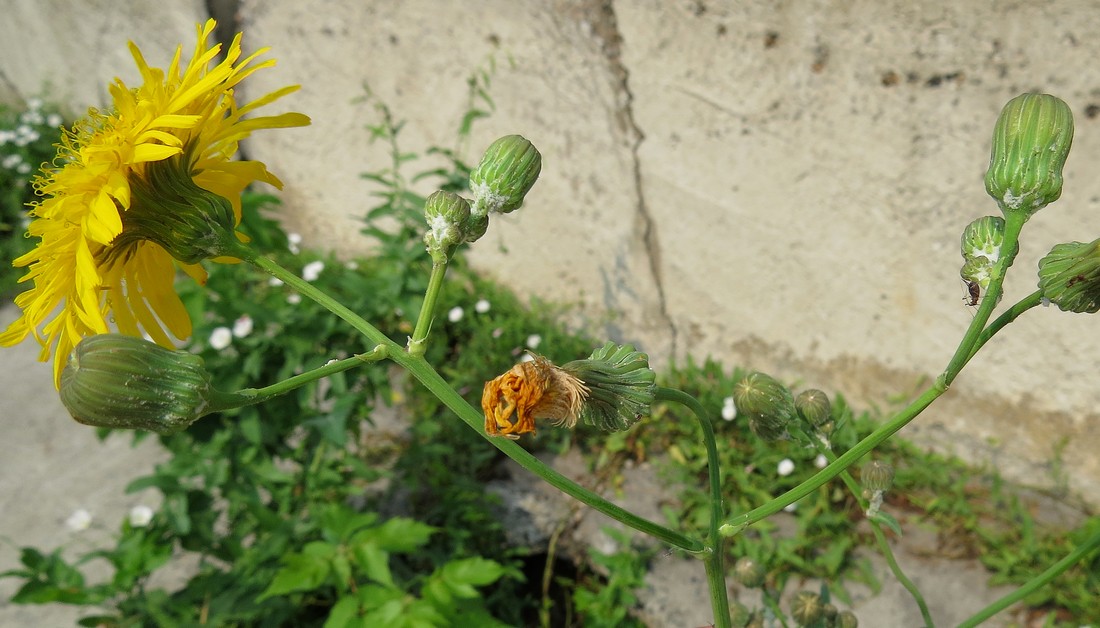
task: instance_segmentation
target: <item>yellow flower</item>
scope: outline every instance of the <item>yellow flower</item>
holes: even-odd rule
[[[181,340],[191,335],[191,322],[173,287],[177,266],[202,283],[206,272],[198,265],[177,263],[160,245],[134,237],[122,238],[125,212],[130,209],[132,185],[144,185],[147,165],[172,158],[190,160],[182,164],[198,186],[231,201],[237,225],[240,221],[240,193],[254,180],[281,187],[281,182],[259,161],[231,161],[240,141],[257,129],[305,126],[310,118],[298,113],[243,119],[245,115],[299,88],[290,85],[238,107],[233,89],[254,71],[274,65],[274,60],[256,61],[266,48],[241,60],[240,33],[234,38],[223,60],[213,65],[222,45],[207,45],[216,24],[212,19],[197,27],[198,43],[186,66],[181,65],[182,46],[177,49],[168,70],[150,67],[132,41],[129,46],[144,83],[133,90],[118,79],[108,88],[114,103],[110,111],[92,110],[64,134],[53,164],[45,166],[33,184],[44,199],[32,207],[28,234],[40,239],[35,249],[13,261],[16,267],[30,267],[20,282],[33,281],[33,287],[15,299],[23,314],[0,335],[0,345],[11,346],[32,335],[44,346],[39,359],[46,361],[53,355],[56,386],[67,356],[82,337],[109,332],[110,322],[123,334],[149,337],[162,346],[173,346],[169,334]]]
[[[489,435],[502,435],[513,439],[522,434],[535,432],[534,419],[550,419],[556,424],[571,428],[575,425],[589,391],[581,380],[553,364],[544,357],[535,356],[532,361],[519,363],[502,375],[486,383],[483,390],[482,407],[486,417],[485,430]]]

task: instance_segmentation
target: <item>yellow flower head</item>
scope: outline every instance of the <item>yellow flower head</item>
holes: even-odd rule
[[[502,375],[486,383],[483,390],[482,405],[486,417],[485,430],[489,435],[502,435],[513,439],[522,434],[535,432],[534,419],[550,419],[554,424],[572,428],[576,423],[589,392],[584,382],[541,356],[535,356],[532,361],[519,363]]]
[[[257,129],[305,126],[310,118],[298,113],[243,119],[246,114],[299,88],[290,85],[239,107],[233,92],[238,83],[255,71],[275,64],[274,60],[256,61],[267,49],[262,49],[242,60],[239,33],[220,62],[214,64],[222,45],[207,45],[216,23],[212,19],[197,27],[198,43],[186,66],[181,65],[182,46],[178,48],[167,70],[150,67],[132,41],[129,46],[144,83],[133,90],[118,79],[108,88],[114,102],[110,112],[93,109],[64,134],[54,164],[45,166],[33,184],[43,199],[32,207],[29,234],[40,240],[36,248],[12,262],[16,267],[30,267],[20,282],[33,281],[33,287],[15,298],[23,314],[0,335],[0,345],[12,346],[32,334],[43,346],[41,361],[54,356],[55,385],[68,355],[82,337],[109,332],[109,321],[123,334],[148,336],[162,346],[173,346],[168,333],[181,340],[191,335],[191,322],[173,286],[177,265],[201,283],[206,273],[197,265],[177,263],[160,245],[136,237],[122,238],[125,212],[131,208],[132,186],[149,185],[145,178],[148,164],[176,158],[198,187],[230,200],[237,225],[240,220],[240,193],[255,180],[281,187],[281,182],[259,161],[231,161],[240,141]]]

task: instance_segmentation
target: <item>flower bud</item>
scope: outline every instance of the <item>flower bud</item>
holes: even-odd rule
[[[150,430],[163,435],[183,430],[209,411],[210,378],[201,357],[185,351],[173,351],[139,338],[117,334],[100,334],[84,338],[73,350],[61,375],[59,394],[62,401],[74,419],[80,423],[100,427]]]
[[[1072,242],[1056,245],[1039,263],[1039,288],[1043,296],[1055,304],[1063,311],[1082,313],[1095,313],[1100,310],[1100,239],[1087,243]]]
[[[969,261],[975,258],[982,258],[993,264],[998,261],[1000,254],[1000,248],[1003,241],[1004,221],[1001,217],[985,216],[973,221],[965,228],[961,238],[961,252],[964,260]]]
[[[436,191],[426,199],[424,210],[428,229],[424,237],[425,244],[434,261],[448,261],[458,246],[466,240],[465,228],[470,217],[470,205],[465,199],[451,192]]]
[[[1070,149],[1074,130],[1072,112],[1064,101],[1047,94],[1025,93],[1009,101],[1002,110],[994,129],[990,162],[985,181],[987,192],[997,201],[1003,213],[1022,212],[1027,217],[1060,197],[1062,186],[1062,170]]]
[[[831,418],[831,404],[825,392],[815,389],[809,389],[800,393],[794,402],[797,413],[806,422],[815,427],[822,425]]]
[[[121,213],[123,230],[112,244],[112,249],[119,252],[129,250],[126,244],[147,240],[158,244],[177,260],[185,264],[195,264],[202,260],[218,257],[238,257],[242,246],[234,232],[238,219],[231,203],[226,199],[195,184],[188,169],[189,158],[186,153],[182,156],[146,163],[145,177],[135,177],[131,182],[132,201],[130,207]]]
[[[642,418],[649,416],[655,396],[655,372],[650,368],[647,354],[635,350],[632,345],[619,345],[609,342],[595,351],[587,359],[574,361],[563,365],[563,369],[583,382],[589,392],[580,415],[587,423],[608,431],[620,431],[628,428]]]
[[[864,488],[873,492],[881,491],[884,492],[889,490],[892,485],[894,477],[894,470],[891,466],[880,461],[874,460],[863,465],[861,472],[861,476],[862,484]]]
[[[854,613],[848,610],[838,612],[835,622],[836,628],[858,628],[858,619]]]
[[[474,214],[480,216],[492,211],[507,213],[520,207],[526,194],[537,180],[541,170],[541,154],[528,140],[518,135],[509,135],[498,139],[487,149],[478,166],[470,175],[470,187],[475,196]]]
[[[963,265],[960,271],[961,278],[967,283],[968,287],[972,284],[977,286],[978,295],[980,296],[981,290],[987,289],[991,280],[994,264],[984,257],[974,257],[967,260]]]
[[[750,429],[759,437],[766,441],[776,440],[785,436],[787,424],[795,417],[796,413],[793,397],[788,389],[772,377],[760,372],[752,372],[734,386],[733,396],[738,413],[748,417]]]
[[[824,604],[820,595],[812,592],[802,591],[797,594],[791,602],[791,618],[800,626],[808,626],[821,619],[824,613]]]
[[[735,580],[744,586],[750,588],[760,587],[765,582],[766,571],[762,565],[754,559],[747,557],[741,557],[734,565],[733,572]]]

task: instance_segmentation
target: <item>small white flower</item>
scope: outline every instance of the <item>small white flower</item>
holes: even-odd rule
[[[474,308],[475,312],[482,314],[487,313],[490,309],[491,306],[489,301],[485,299],[480,299],[475,303]]]
[[[268,285],[274,287],[282,286],[284,283],[282,280],[276,277],[272,277],[268,279]]]
[[[136,528],[145,527],[150,523],[154,515],[153,509],[144,505],[138,505],[133,507],[130,511],[128,519],[131,526]]]
[[[777,468],[777,472],[779,476],[784,477],[789,475],[795,470],[795,465],[793,461],[788,458],[785,458],[778,463]]]
[[[524,352],[520,358],[520,363],[526,362],[530,362],[534,360],[534,355],[533,357],[530,353]]]
[[[15,138],[15,134],[13,131],[6,129],[0,129],[0,146],[12,142]]]
[[[455,306],[449,310],[447,316],[448,320],[452,323],[457,323],[463,318],[464,312],[463,308],[459,306]]]
[[[46,122],[49,127],[55,128],[60,127],[64,121],[61,115],[57,113],[50,113],[46,118]]]
[[[33,97],[27,100],[27,104],[28,108],[32,110],[36,110],[41,109],[44,103],[42,99],[38,97]]]
[[[6,169],[13,169],[22,162],[22,156],[17,153],[5,156],[0,162],[0,166]]]
[[[492,338],[496,339],[500,337],[503,333],[503,329],[498,327],[494,329],[491,333]]]
[[[786,512],[791,513],[795,511],[797,507],[797,501],[796,503],[792,503],[784,507],[783,510]]]
[[[28,125],[36,125],[44,123],[44,118],[40,111],[33,107],[32,109],[25,112],[20,115],[20,121]]]
[[[211,348],[219,351],[229,346],[232,340],[232,331],[227,327],[223,326],[219,326],[212,331],[208,341]]]
[[[77,532],[85,530],[90,527],[92,520],[92,515],[85,509],[82,508],[75,511],[65,520],[64,524],[70,531]]]
[[[287,233],[288,247],[291,252],[295,254],[299,253],[299,246],[302,240],[302,236],[297,233]]]
[[[29,163],[24,162],[19,164],[16,168],[16,173],[23,175],[27,174],[31,171],[31,167]]]
[[[733,397],[729,396],[724,398],[721,413],[722,418],[727,421],[731,421],[735,419],[737,415],[737,413]]]
[[[820,454],[815,457],[814,464],[816,468],[821,469],[828,465],[828,460],[825,455]]]
[[[355,261],[349,261],[345,264],[345,268],[350,271],[354,271],[358,269],[358,263]]]
[[[299,304],[301,301],[301,295],[297,293],[292,293],[287,296],[286,300],[288,304],[295,305]]]
[[[232,335],[238,338],[243,338],[249,335],[253,330],[254,323],[252,318],[246,314],[237,318],[232,329]]]
[[[538,348],[541,343],[542,339],[539,334],[532,334],[527,337],[526,341],[526,345],[529,349],[534,350]]]
[[[302,271],[302,278],[306,281],[310,282],[314,281],[319,277],[325,266],[324,262],[319,260],[318,260],[305,264]]]

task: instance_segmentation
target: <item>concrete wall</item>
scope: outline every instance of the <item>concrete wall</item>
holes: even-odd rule
[[[778,2],[534,0],[245,2],[228,8],[245,31],[245,48],[272,46],[279,65],[254,77],[252,96],[291,82],[303,89],[280,104],[313,116],[310,129],[260,134],[245,147],[285,180],[286,222],[311,244],[353,253],[366,247],[356,234],[373,189],[358,173],[386,166],[382,147],[369,145],[366,124],[378,121],[372,106],[355,101],[365,82],[407,122],[403,146],[451,145],[465,102],[465,77],[495,57],[495,114],[474,129],[474,153],[498,135],[519,132],[531,139],[544,155],[544,172],[523,210],[498,220],[470,254],[477,267],[523,293],[576,304],[592,333],[639,343],[659,362],[692,354],[756,368],[867,402],[912,393],[942,370],[973,313],[963,302],[958,236],[971,219],[998,211],[982,187],[993,121],[1004,102],[1023,91],[1040,90],[1065,98],[1076,115],[1077,133],[1062,200],[1038,214],[1026,227],[1016,269],[1007,282],[1007,304],[1035,289],[1035,263],[1054,243],[1100,237],[1100,180],[1091,174],[1100,162],[1100,70],[1100,13],[1092,3],[908,2],[901,0]],[[1100,320],[1039,308],[1018,321],[976,358],[948,395],[906,430],[908,437],[977,460],[991,460],[1016,480],[1051,484],[1058,450],[1074,490],[1100,503],[1100,459],[1094,452],[1099,396],[1094,356],[1100,353]],[[0,95],[29,96],[49,79],[69,103],[99,102],[112,76],[135,77],[124,43],[132,37],[154,62],[166,63],[175,42],[192,46],[193,24],[207,9],[199,2],[5,2],[0,25]]]

